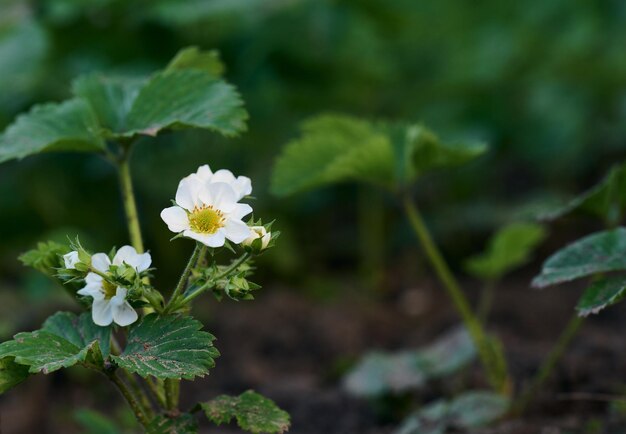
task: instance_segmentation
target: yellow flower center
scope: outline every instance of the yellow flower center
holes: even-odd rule
[[[107,300],[110,299],[116,295],[117,289],[116,285],[113,284],[103,279],[102,284],[102,289]]]
[[[223,213],[219,210],[214,209],[212,206],[204,206],[200,208],[196,207],[189,215],[189,222],[191,230],[197,233],[206,234],[213,234],[220,228],[224,226],[225,219]]]

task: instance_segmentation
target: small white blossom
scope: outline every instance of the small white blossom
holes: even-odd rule
[[[107,326],[114,322],[121,326],[126,326],[135,322],[138,318],[138,314],[126,300],[127,292],[125,288],[113,285],[97,273],[89,272],[85,278],[86,286],[77,292],[80,295],[93,297],[92,316],[94,323],[100,326]],[[151,264],[151,257],[149,253],[138,254],[132,246],[122,246],[111,261],[107,254],[101,253],[94,254],[91,261],[92,267],[102,273],[107,273],[111,265],[121,265],[125,264],[135,269],[139,273],[148,269]]]
[[[73,251],[63,255],[63,257],[66,270],[67,269],[75,269],[76,263],[80,262],[78,253],[77,251]]]
[[[247,239],[242,242],[242,245],[247,246],[251,246],[254,241],[260,238],[261,240],[261,250],[266,249],[268,246],[271,239],[271,232],[267,232],[266,228],[263,226],[251,226],[250,229],[250,235]]]
[[[249,227],[241,219],[253,211],[249,204],[238,203],[246,191],[251,191],[251,187],[243,190],[236,191],[232,183],[220,182],[212,182],[219,172],[212,173],[210,180],[202,177],[211,171],[206,166],[202,166],[198,171],[201,175],[193,174],[181,180],[178,187],[175,200],[176,206],[165,208],[161,213],[161,217],[168,226],[169,230],[176,233],[182,233],[183,236],[194,239],[210,247],[220,247],[224,245],[226,238],[237,245],[250,236]],[[206,168],[206,174],[202,168]]]
[[[235,177],[231,171],[226,169],[222,169],[212,172],[208,164],[199,167],[195,173],[189,175],[184,179],[194,179],[198,180],[202,183],[217,183],[219,182],[228,184],[236,193],[237,201],[252,193],[251,179],[244,176]]]

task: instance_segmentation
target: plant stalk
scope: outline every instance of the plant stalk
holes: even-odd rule
[[[174,305],[176,301],[183,292],[186,286],[188,278],[193,268],[196,264],[200,255],[202,249],[198,243],[195,244],[194,250],[183,272],[180,277],[177,285],[174,290],[168,303],[165,309],[165,313],[168,313],[170,308]]]
[[[513,414],[518,415],[522,414],[549,377],[550,377],[554,369],[580,328],[584,321],[584,318],[575,313],[560,336],[556,344],[543,363],[527,389],[517,401],[513,408]]]
[[[166,379],[164,383],[165,389],[166,406],[169,411],[174,411],[178,408],[180,391],[180,380],[174,379]]]
[[[130,172],[129,157],[129,153],[127,152],[124,157],[119,160],[118,169],[122,195],[126,217],[131,243],[138,253],[143,253],[144,249],[138,215],[137,207],[133,189],[132,180]]]
[[[144,411],[141,405],[133,395],[132,393],[125,383],[114,373],[107,376],[115,384],[130,406],[136,418],[141,424],[145,428],[148,426],[149,422],[148,416]]]
[[[480,321],[474,314],[466,297],[433,240],[417,208],[409,198],[405,198],[403,202],[406,214],[411,225],[439,279],[448,293],[461,317],[476,347],[482,363],[490,382],[495,389],[500,392],[504,391],[507,387],[506,378],[502,379],[499,372],[500,360],[494,360],[494,356],[499,357],[494,351]]]

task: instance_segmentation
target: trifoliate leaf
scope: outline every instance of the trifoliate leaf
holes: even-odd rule
[[[344,380],[344,386],[347,391],[355,396],[368,397],[376,396],[387,393],[397,393],[423,387],[429,380],[443,377],[453,374],[469,364],[476,356],[475,348],[469,335],[465,329],[457,328],[445,334],[432,344],[420,349],[389,353],[381,352],[374,352],[367,355],[348,373]]]
[[[56,273],[55,269],[64,266],[62,256],[71,250],[69,246],[57,243],[53,241],[39,242],[36,248],[20,255],[19,259],[24,265],[29,266],[45,274],[52,275]]]
[[[543,226],[533,223],[513,223],[498,230],[491,239],[487,248],[484,252],[469,259],[465,265],[468,272],[477,277],[487,280],[499,279],[505,274],[527,262],[532,252],[545,238],[547,234]]]
[[[19,159],[45,151],[100,151],[104,149],[104,142],[96,135],[99,128],[95,115],[87,103],[80,99],[73,99],[60,103],[50,103],[36,106],[29,112],[18,117],[16,121],[8,127],[0,138],[0,162],[17,158]]]
[[[626,270],[626,228],[621,227],[612,230],[595,233],[578,240],[555,253],[544,262],[541,273],[535,277],[532,283],[534,287],[540,288],[572,280],[597,273],[621,270]]]
[[[620,222],[626,208],[626,164],[613,167],[604,179],[592,188],[573,199],[569,203],[562,207],[542,215],[541,218],[549,220],[555,219],[572,212],[579,211],[588,213],[604,219],[608,224],[615,224]]]
[[[0,344],[0,359],[7,357],[13,357],[16,364],[30,366],[29,373],[35,373],[42,372],[46,374],[65,367],[69,367],[79,363],[88,366],[102,366],[103,360],[100,343],[108,354],[110,339],[110,328],[98,328],[92,324],[88,314],[84,313],[79,317],[71,313],[59,312],[48,319],[41,330],[21,333],[14,336],[14,340]]]
[[[122,354],[118,356],[111,356],[120,367],[144,377],[152,376],[163,379],[167,378],[178,379],[192,379],[197,376],[204,376],[215,364],[215,360],[220,354],[213,345],[214,336],[207,332],[201,331],[203,324],[188,316],[171,315],[165,316],[160,316],[156,314],[150,314],[130,328],[127,345]]]
[[[229,423],[232,419],[236,419],[240,428],[251,433],[257,433],[280,434],[285,432],[289,429],[290,423],[290,419],[289,414],[282,410],[272,401],[253,391],[249,390],[237,397],[222,395],[206,403],[200,404],[206,415],[211,421],[218,425]]]
[[[472,391],[465,393],[450,401],[440,400],[423,407],[408,417],[395,434],[445,434],[450,429],[465,430],[484,427],[498,420],[508,411],[510,401],[507,397],[486,391]]]
[[[198,47],[189,47],[179,51],[166,67],[166,71],[170,71],[188,69],[197,69],[208,73],[216,77],[220,77],[224,74],[225,67],[220,58],[219,53],[217,50],[203,51],[199,50]]]
[[[275,165],[272,181],[272,191],[281,196],[324,185],[348,181],[366,182],[392,189],[411,183],[419,176],[432,169],[455,166],[466,162],[485,152],[486,146],[482,144],[449,144],[442,141],[432,132],[422,125],[408,125],[371,122],[344,115],[322,115],[303,122],[301,137],[287,144]]]
[[[197,434],[197,423],[191,414],[182,414],[175,418],[171,418],[164,416],[157,416],[149,425],[146,430],[148,434]]]
[[[578,303],[576,308],[580,316],[587,316],[590,314],[596,314],[603,309],[616,303],[622,300],[626,294],[626,278],[622,276],[612,276],[614,277],[601,278],[595,281],[586,289]]]
[[[29,375],[29,370],[28,366],[21,365],[14,362],[13,358],[7,357],[3,358],[0,358],[0,394],[4,393],[10,389],[24,381]]]

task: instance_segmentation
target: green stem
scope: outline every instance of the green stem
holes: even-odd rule
[[[129,152],[127,152],[123,158],[119,161],[118,168],[120,182],[123,201],[127,222],[131,243],[138,253],[144,253],[144,248],[138,216],[137,207],[133,189],[129,163]]]
[[[165,313],[169,312],[169,309],[174,305],[176,301],[179,297],[186,286],[188,278],[193,268],[196,264],[199,256],[202,249],[198,243],[196,243],[194,250],[183,272],[180,277],[177,285],[171,296],[171,297],[165,309]]]
[[[116,385],[130,406],[136,418],[141,424],[144,428],[148,426],[149,420],[141,405],[133,395],[131,391],[123,381],[114,373],[108,376],[112,382]]]
[[[148,387],[154,398],[162,408],[167,408],[167,404],[166,399],[164,393],[164,387],[162,383],[160,384],[156,382],[149,377],[145,379],[145,381]]]
[[[478,311],[477,315],[480,322],[484,325],[486,324],[492,307],[495,293],[495,289],[497,284],[495,280],[488,280],[485,284],[482,290],[480,298],[478,304]]]
[[[471,309],[468,301],[432,238],[417,208],[408,197],[403,202],[406,214],[412,227],[439,279],[448,293],[461,317],[477,349],[488,378],[495,389],[502,392],[506,385],[506,377],[502,379],[501,370],[503,360],[497,360],[501,354],[495,354],[494,346],[490,342],[480,322]]]
[[[152,406],[147,396],[137,380],[132,374],[122,369],[125,378],[129,386],[135,395],[139,400],[141,406],[148,419],[152,419],[153,415],[152,410]]]
[[[180,380],[170,379],[166,379],[164,383],[165,389],[166,408],[171,411],[175,411],[177,408],[179,403],[180,385]]]
[[[549,377],[552,373],[558,362],[573,339],[584,321],[584,318],[579,316],[575,313],[560,336],[555,346],[549,354],[537,372],[530,385],[518,400],[513,407],[513,413],[517,415],[522,414]]]

